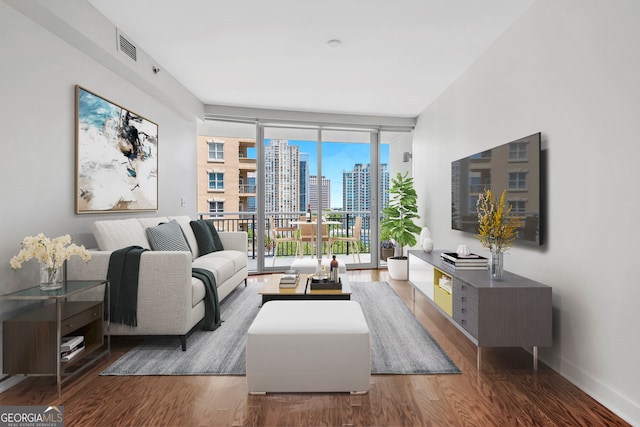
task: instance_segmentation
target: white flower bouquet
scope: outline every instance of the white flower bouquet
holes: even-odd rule
[[[69,234],[50,239],[41,233],[37,235],[25,237],[22,243],[20,252],[10,260],[11,267],[15,270],[21,268],[23,263],[33,258],[37,259],[40,263],[45,265],[47,269],[52,270],[60,268],[64,263],[74,255],[80,256],[85,262],[89,262],[91,256],[84,246],[79,246],[73,243]]]

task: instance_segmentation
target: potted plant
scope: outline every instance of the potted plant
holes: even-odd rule
[[[408,270],[408,258],[402,254],[404,246],[414,246],[417,241],[416,236],[422,229],[413,222],[420,217],[417,213],[417,195],[413,186],[413,178],[408,176],[408,171],[404,174],[398,173],[396,177],[392,179],[392,184],[389,190],[389,205],[382,210],[383,217],[381,221],[381,235],[390,237],[396,244],[394,256],[387,259],[387,265],[389,273],[392,279],[401,280],[407,280]]]

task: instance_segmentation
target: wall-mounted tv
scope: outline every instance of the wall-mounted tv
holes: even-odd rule
[[[506,200],[512,207],[512,211],[519,217],[521,224],[516,240],[536,245],[542,245],[542,198],[541,133],[531,135],[458,160],[452,162],[452,180],[451,184],[452,196],[451,204],[452,210],[452,229],[477,234],[477,221],[476,202],[487,187],[498,197],[506,189]]]

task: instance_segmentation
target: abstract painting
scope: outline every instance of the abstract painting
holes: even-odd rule
[[[135,113],[109,101],[79,86],[76,86],[76,213],[92,213],[149,211],[158,210],[158,125]]]

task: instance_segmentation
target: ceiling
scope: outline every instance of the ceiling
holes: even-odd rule
[[[535,0],[271,0],[88,0],[91,4],[117,26],[126,36],[155,60],[162,72],[168,72],[205,104],[302,111],[408,117],[417,116],[461,75]],[[338,47],[329,47],[327,41],[336,39],[342,41]]]

